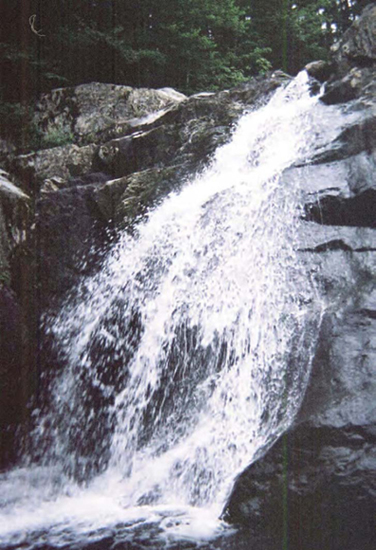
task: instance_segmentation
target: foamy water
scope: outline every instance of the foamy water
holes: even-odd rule
[[[229,143],[217,151],[209,167],[178,193],[172,193],[139,224],[134,235],[123,234],[106,259],[100,273],[83,281],[74,299],[69,299],[58,317],[46,323],[67,366],[52,384],[49,410],[38,413],[33,440],[40,456],[37,466],[30,457],[28,466],[0,476],[0,545],[25,543],[25,549],[42,540],[56,546],[100,538],[103,530],[128,530],[130,538],[141,530],[166,543],[177,539],[208,540],[229,530],[218,518],[237,475],[289,426],[302,400],[309,376],[322,310],[310,277],[296,252],[302,211],[300,181],[283,182],[282,174],[289,166],[303,161],[335,138],[344,124],[344,117],[336,108],[326,107],[309,94],[308,76],[303,72],[284,89],[279,89],[267,105],[242,117]]]

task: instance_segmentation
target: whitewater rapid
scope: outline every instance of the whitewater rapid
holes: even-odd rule
[[[304,182],[286,177],[287,169],[312,156],[338,135],[345,121],[338,109],[324,106],[310,93],[308,76],[304,71],[285,88],[280,88],[265,106],[244,114],[234,130],[231,141],[217,150],[208,168],[151,210],[130,234],[124,231],[106,258],[99,274],[84,279],[74,297],[69,297],[57,318],[45,320],[45,331],[52,337],[64,368],[49,387],[48,410],[36,411],[31,454],[21,467],[0,476],[0,545],[25,543],[25,549],[42,540],[56,547],[79,540],[95,540],[102,528],[115,529],[119,525],[131,534],[156,524],[159,537],[208,539],[227,529],[218,518],[236,476],[290,425],[304,397],[323,307],[307,269],[298,252]]]

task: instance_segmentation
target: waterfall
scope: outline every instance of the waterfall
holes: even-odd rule
[[[0,497],[0,543],[7,539],[21,541],[25,533],[41,531],[51,544],[70,530],[78,537],[88,530],[123,521],[141,524],[157,514],[163,527],[183,536],[194,515],[218,518],[236,476],[261,453],[291,424],[307,385],[322,309],[307,269],[297,251],[302,210],[302,182],[284,176],[286,169],[304,160],[336,137],[343,122],[339,110],[321,105],[310,93],[307,74],[303,72],[285,88],[280,88],[264,107],[245,113],[234,130],[231,141],[217,150],[208,167],[191,181],[186,181],[181,191],[169,195],[129,232],[121,233],[98,273],[82,281],[74,297],[68,299],[57,318],[45,320],[47,333],[54,339],[63,370],[51,365],[56,374],[51,384],[47,411],[37,411],[33,443],[34,450],[28,465],[2,477],[3,492],[13,484],[12,498]],[[190,510],[191,519],[170,520],[180,510]],[[30,488],[27,497],[19,487],[26,482]]]

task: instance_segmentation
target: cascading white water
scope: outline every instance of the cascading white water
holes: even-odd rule
[[[192,506],[218,517],[235,476],[290,424],[305,392],[321,311],[312,283],[296,251],[301,211],[299,181],[287,182],[281,177],[285,169],[311,155],[338,134],[344,119],[335,108],[325,107],[309,94],[307,73],[302,73],[284,89],[279,89],[267,105],[242,117],[229,144],[219,148],[206,171],[167,198],[138,225],[133,236],[124,233],[113,248],[100,273],[82,282],[78,293],[48,326],[67,365],[53,385],[49,413],[40,415],[34,436],[37,447],[43,448],[43,466],[22,469],[3,479],[3,484],[27,478],[34,489],[25,502],[19,495],[11,502],[5,498],[4,515],[0,517],[0,543],[13,535],[22,541],[21,529],[32,530],[59,523],[82,534],[85,522],[90,528],[132,517],[152,516],[162,506],[171,510]],[[87,480],[86,487],[78,487],[68,476]],[[56,515],[50,513],[48,501],[55,497]],[[54,527],[51,540],[59,540],[59,529]]]

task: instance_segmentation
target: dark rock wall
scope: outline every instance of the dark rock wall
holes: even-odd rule
[[[20,416],[20,404],[24,399],[22,390],[23,382],[21,378],[22,372],[19,366],[22,360],[22,333],[24,328],[22,324],[20,307],[17,298],[12,290],[3,284],[0,288],[0,375],[2,404],[0,412],[0,450],[1,458],[0,467],[4,467],[8,463],[14,460],[14,453],[13,449],[15,444],[13,432],[18,426],[22,418],[22,412]]]
[[[328,78],[322,100],[326,103],[352,102],[349,107],[364,114],[361,122],[349,126],[332,146],[302,165],[285,172],[284,179],[299,178],[306,182],[304,223],[300,253],[310,267],[326,307],[309,388],[294,426],[261,458],[238,477],[224,512],[224,518],[245,528],[261,549],[264,536],[275,546],[294,549],[369,550],[375,547],[376,517],[376,222],[375,28],[376,6],[369,7],[336,47],[330,65],[320,62],[309,65],[313,89]],[[287,80],[280,71],[271,76],[253,80],[238,89],[186,98],[171,91],[133,90],[126,87],[90,84],[71,89],[56,90],[41,100],[35,121],[51,137],[57,130],[72,142],[16,157],[13,152],[6,164],[14,180],[32,200],[13,191],[12,199],[0,186],[0,305],[0,380],[4,397],[0,419],[2,442],[0,468],[14,461],[18,426],[27,426],[28,404],[38,400],[41,370],[52,369],[52,356],[39,331],[41,313],[52,312],[73,291],[80,277],[97,269],[107,248],[121,226],[131,230],[140,215],[147,215],[147,209],[182,184],[187,176],[204,168],[214,150],[230,138],[233,125],[245,109],[262,104],[278,86]]]
[[[250,466],[237,479],[224,511],[224,518],[246,530],[251,538],[268,535],[277,547],[283,543],[290,550],[369,550],[376,547],[376,260],[376,145],[375,136],[376,6],[371,4],[334,49],[332,63],[329,67],[322,64],[312,65],[308,69],[319,78],[324,68],[331,72],[322,100],[326,103],[348,103],[346,108],[363,113],[362,121],[349,126],[331,147],[303,166],[288,171],[284,178],[299,177],[305,182],[305,219],[300,252],[310,268],[326,307],[310,380],[302,407],[293,425],[262,458]]]
[[[255,79],[236,89],[215,94],[201,94],[188,98],[170,89],[157,90],[133,89],[128,87],[94,83],[56,90],[42,97],[36,108],[35,123],[43,133],[42,150],[18,155],[11,147],[0,159],[11,175],[13,196],[0,187],[0,289],[3,302],[0,321],[7,328],[1,331],[2,359],[0,379],[3,389],[3,415],[0,419],[0,426],[4,435],[0,461],[0,469],[14,459],[17,442],[22,440],[22,430],[27,431],[32,407],[41,405],[42,379],[51,379],[51,370],[58,367],[58,360],[41,325],[42,316],[47,312],[52,315],[75,289],[80,277],[92,273],[100,267],[103,256],[121,227],[131,231],[134,223],[171,190],[179,188],[188,176],[202,169],[218,146],[230,139],[233,125],[246,108],[265,102],[269,94],[289,78],[281,72],[265,78]],[[21,430],[18,437],[14,435],[17,427]],[[8,317],[14,320],[7,324]]]
[[[35,389],[36,357],[37,306],[35,298],[35,274],[33,234],[30,230],[33,217],[33,207],[29,197],[10,182],[6,173],[2,171],[0,175],[0,385],[1,397],[0,420],[0,469],[14,461],[19,443],[24,435],[22,426],[26,426],[29,413],[28,406]]]
[[[202,94],[188,99],[172,91],[134,90],[119,86],[89,84],[66,90],[57,90],[42,98],[40,109],[44,106],[45,112],[38,115],[39,124],[48,126],[70,124],[81,132],[74,143],[15,157],[9,165],[17,182],[33,196],[35,205],[35,230],[39,300],[42,311],[49,305],[58,304],[77,281],[77,277],[97,267],[107,245],[114,237],[114,229],[121,227],[129,227],[156,202],[162,199],[170,190],[179,188],[188,176],[203,168],[216,148],[230,138],[232,127],[246,107],[265,100],[272,91],[287,79],[286,75],[278,73],[272,77],[254,80],[240,88],[216,94]],[[87,143],[95,135],[96,142],[81,145],[83,134]],[[100,132],[94,132],[93,125],[100,125]],[[142,116],[138,118],[126,118],[137,113]],[[111,133],[118,137],[107,140]]]

